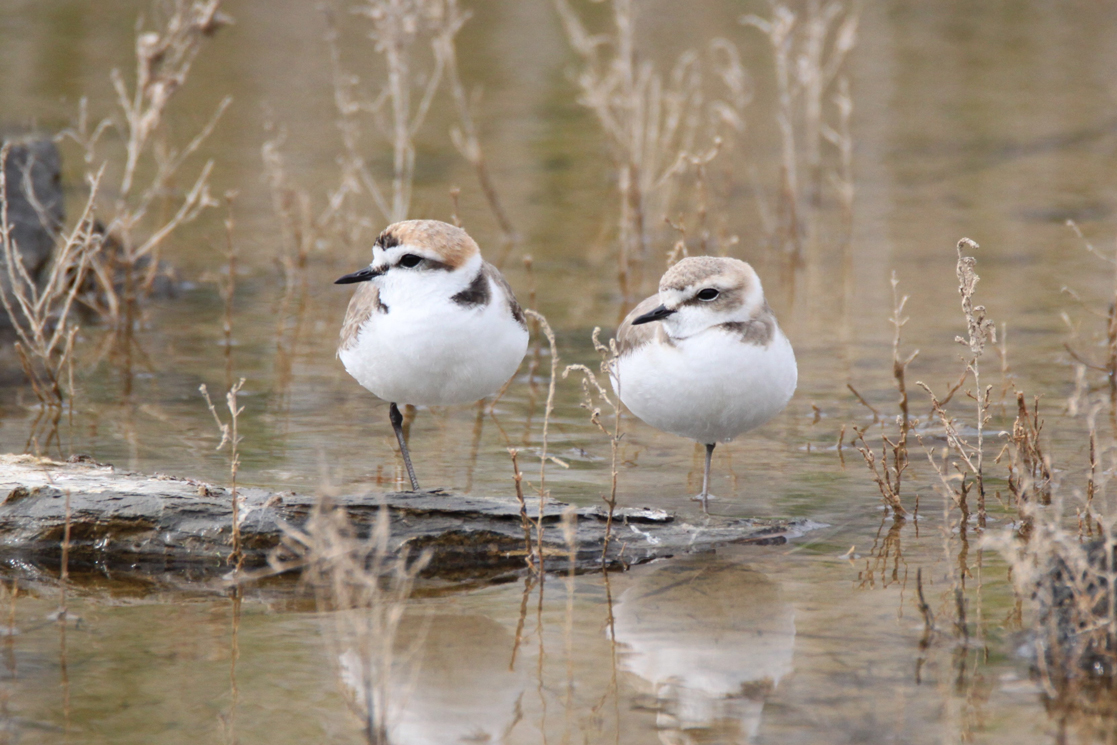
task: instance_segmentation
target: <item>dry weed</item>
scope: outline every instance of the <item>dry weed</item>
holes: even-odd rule
[[[1117,667],[1117,597],[1112,590],[1117,571],[1113,556],[1113,519],[1106,514],[1105,488],[1112,475],[1112,444],[1099,444],[1095,418],[1109,400],[1109,391],[1095,397],[1090,394],[1085,365],[1076,366],[1076,390],[1067,405],[1072,416],[1087,412],[1089,462],[1075,527],[1043,442],[1044,425],[1037,396],[1030,406],[1024,393],[1016,391],[1017,414],[1004,446],[994,462],[1005,465],[1014,521],[1010,528],[985,532],[983,546],[993,546],[1007,559],[1018,599],[1031,598],[1036,606],[1033,636],[1035,672],[1049,706],[1069,717],[1068,711],[1113,718],[1112,693]],[[980,362],[988,344],[996,344],[995,327],[983,307],[974,303],[977,278],[972,257],[963,253],[978,248],[971,240],[959,241],[957,272],[967,335],[956,340],[966,347],[965,372],[946,400],[970,380],[976,391],[965,391],[977,408],[973,435],[962,435],[963,424],[948,415],[942,402],[924,384],[948,445],[938,455],[924,443],[944,498],[944,550],[952,568],[953,611],[959,679],[966,679],[966,691],[977,688],[968,659],[985,645],[978,638],[982,632],[982,552],[971,564],[967,531],[971,513],[967,501],[971,492],[977,492],[977,526],[986,531],[984,492],[985,480],[984,431],[989,419],[991,386],[982,384]],[[966,578],[977,578],[974,612],[967,608]],[[934,624],[933,614],[921,598],[928,629]],[[1007,373],[1007,353],[1002,345],[1001,371]]]
[[[711,215],[713,208],[711,204],[712,189],[709,171],[710,165],[724,148],[724,140],[718,135],[705,153],[685,154],[678,176],[680,181],[693,174],[691,185],[692,196],[690,205],[680,205],[680,211],[675,219],[665,215],[663,222],[678,234],[677,240],[667,255],[666,265],[667,269],[684,257],[691,255],[712,255],[725,256],[740,240],[739,236],[728,231],[725,211],[719,211]],[[688,244],[687,209],[694,211],[693,221],[694,227],[689,232],[694,237]]]
[[[457,0],[363,0],[350,4],[342,0],[328,0],[321,5],[327,24],[325,40],[329,49],[337,124],[342,146],[339,179],[320,210],[312,206],[310,198],[288,178],[280,153],[282,132],[265,145],[264,155],[277,213],[283,216],[283,228],[288,249],[281,262],[303,264],[311,246],[321,238],[337,239],[345,246],[366,248],[369,236],[380,231],[377,225],[408,219],[411,207],[416,158],[415,140],[425,123],[444,81],[448,86],[460,121],[450,129],[450,139],[475,171],[483,195],[501,231],[504,245],[496,261],[499,267],[521,241],[499,197],[480,143],[470,101],[457,66],[456,37],[471,15],[460,9]],[[341,37],[349,25],[340,20],[349,14],[367,19],[366,36],[373,42],[369,78],[380,82],[369,87],[341,55]],[[365,155],[373,139],[391,151],[391,172],[383,174]],[[285,267],[285,277],[293,273]],[[375,212],[381,219],[369,218]]]
[[[907,429],[903,427],[901,419],[900,436],[894,441],[884,432],[882,425],[881,438],[881,453],[879,463],[870,445],[865,439],[863,428],[853,427],[855,434],[853,444],[863,457],[874,481],[879,488],[883,501],[895,517],[902,520],[909,513],[903,506],[900,496],[903,474],[908,465],[907,446]]]
[[[654,230],[668,217],[679,185],[679,179],[695,161],[707,164],[701,153],[718,152],[715,142],[723,131],[743,132],[742,108],[748,103],[747,78],[734,45],[723,39],[711,42],[714,74],[725,87],[725,97],[707,101],[704,91],[703,67],[699,54],[692,50],[681,54],[667,77],[657,71],[651,61],[638,59],[635,29],[637,17],[635,0],[611,0],[612,32],[600,35],[591,34],[568,0],[553,0],[569,42],[582,64],[575,78],[580,92],[579,102],[593,112],[607,138],[617,174],[620,209],[619,224],[618,279],[624,296],[631,299],[642,289],[644,263],[650,253]]]
[[[542,574],[543,559],[541,555],[537,556],[532,538],[533,530],[542,533],[542,522],[533,522],[528,515],[526,501],[522,485],[523,475],[518,464],[519,449],[508,447],[508,452],[512,462],[515,493],[520,510],[519,514],[524,534],[524,542],[525,562],[532,574]]]
[[[423,33],[455,35],[460,27],[447,25],[444,4],[439,0],[367,0],[355,6],[355,11],[372,22],[368,32],[377,53],[382,56],[386,69],[386,79],[381,89],[367,106],[373,120],[392,149],[392,176],[389,201],[366,169],[360,173],[366,185],[388,223],[406,219],[410,208],[415,162],[414,137],[424,123],[444,72],[444,60],[435,54],[431,70],[422,77],[418,72],[415,46]],[[413,97],[416,85],[425,78],[417,103]]]
[[[0,150],[0,246],[6,277],[0,283],[0,299],[18,339],[15,345],[21,364],[42,407],[28,443],[38,442],[39,425],[47,420],[46,445],[55,440],[65,394],[71,397],[70,408],[73,412],[73,350],[78,327],[72,313],[78,292],[91,259],[101,245],[101,237],[96,229],[95,202],[104,168],[95,174],[90,182],[90,194],[73,228],[58,239],[46,278],[38,281],[29,273],[13,238],[13,226],[8,222],[9,186],[4,172],[11,146],[5,144]]]
[[[444,17],[439,31],[432,42],[436,56],[441,60],[459,118],[459,124],[450,129],[451,139],[457,149],[474,169],[482,193],[495,219],[501,233],[503,245],[500,255],[493,261],[496,266],[502,268],[509,255],[520,246],[521,239],[510,219],[496,188],[483,153],[472,112],[472,104],[479,96],[474,94],[472,103],[466,92],[459,75],[455,42],[456,35],[470,16],[459,9],[457,0],[445,0]],[[455,215],[457,197],[454,193]]]
[[[884,502],[894,516],[902,521],[908,514],[902,503],[901,494],[903,475],[909,464],[908,437],[914,423],[910,416],[906,379],[907,366],[919,355],[919,350],[914,350],[905,358],[901,355],[902,331],[909,319],[902,314],[909,298],[905,295],[901,297],[898,290],[899,282],[894,271],[891,278],[893,302],[893,312],[889,320],[893,324],[892,370],[899,397],[897,402],[900,413],[896,418],[897,434],[889,436],[879,412],[864,399],[851,384],[846,384],[861,403],[874,413],[874,423],[880,422],[881,453],[878,461],[873,449],[865,439],[865,429],[852,425],[855,435],[852,442],[863,457],[880,492]],[[844,425],[843,432],[839,437],[839,456],[844,433]]]
[[[524,313],[535,321],[548,341],[551,361],[548,389],[543,422],[540,453],[540,478],[538,490],[540,498],[540,518],[542,513],[543,501],[546,496],[545,480],[547,460],[551,460],[565,466],[566,464],[552,456],[548,456],[548,436],[550,419],[554,409],[554,402],[559,363],[560,363],[555,335],[546,318],[539,312],[530,308],[525,308]]]
[[[1008,488],[1013,497],[1015,511],[1021,517],[1018,530],[1022,538],[1026,538],[1032,529],[1032,521],[1026,508],[1027,504],[1049,505],[1051,501],[1052,481],[1051,465],[1041,445],[1040,438],[1043,423],[1039,416],[1039,398],[1034,398],[1033,407],[1029,412],[1024,393],[1017,392],[1017,416],[1013,425],[1010,442],[1005,445],[1010,454]],[[1092,462],[1095,456],[1091,454]]]
[[[275,404],[281,412],[289,412],[295,354],[303,335],[309,292],[307,273],[311,252],[318,244],[325,231],[318,216],[314,213],[310,194],[290,177],[283,151],[286,136],[282,129],[269,124],[268,131],[271,135],[265,142],[261,150],[265,179],[270,191],[273,211],[279,223],[281,235],[280,249],[276,262],[283,280],[283,289],[276,308]],[[284,415],[281,420],[287,425],[289,417]]]
[[[1073,418],[1085,413],[1089,463],[1084,475],[1084,490],[1074,489],[1077,503],[1072,512],[1066,496],[1067,487],[1061,484],[1040,440],[1043,427],[1037,398],[1030,410],[1022,393],[1017,392],[1017,415],[1008,449],[1011,456],[1008,483],[1019,518],[1015,531],[1001,531],[990,539],[1011,564],[1013,581],[1019,596],[1032,598],[1036,607],[1032,641],[1034,672],[1042,687],[1044,701],[1063,733],[1070,724],[1082,729],[1086,740],[1111,738],[1117,709],[1112,702],[1117,679],[1117,593],[1113,592],[1117,576],[1112,499],[1105,494],[1117,466],[1113,438],[1099,438],[1098,417],[1108,407],[1112,421],[1115,409],[1114,373],[1117,369],[1117,313],[1111,298],[1104,314],[1087,305],[1086,310],[1104,321],[1104,362],[1091,362],[1067,343],[1066,347],[1075,361],[1075,391],[1068,401],[1067,411]],[[1087,250],[1117,270],[1117,259],[1102,254],[1070,223]],[[1090,388],[1089,371],[1102,372],[1106,380],[1096,393]],[[1113,297],[1117,299],[1117,279],[1115,275]]]
[[[749,14],[740,19],[743,24],[760,30],[767,38],[772,48],[778,99],[776,118],[781,137],[780,187],[773,245],[798,257],[802,251],[803,237],[802,217],[804,202],[814,207],[820,203],[823,178],[823,139],[836,145],[842,160],[837,182],[839,195],[848,215],[852,204],[852,141],[848,126],[853,104],[847,84],[840,84],[834,103],[838,113],[837,127],[826,123],[824,99],[833,86],[846,58],[856,45],[860,11],[838,0],[809,0],[802,18],[781,0],[769,0],[771,15],[768,19]]]
[[[1063,506],[1057,496],[1049,507],[1030,501],[1021,508],[1033,527],[1026,539],[1007,531],[995,537],[993,543],[1013,566],[1012,578],[1018,592],[1025,597],[1031,597],[1036,605],[1033,664],[1048,704],[1075,712],[1112,718],[1117,712],[1113,704],[1112,692],[1117,673],[1117,595],[1113,591],[1117,570],[1112,520],[1100,522],[1102,532],[1098,538],[1084,542],[1079,534],[1063,526]]]
[[[531,399],[531,413],[535,407],[534,381],[542,353],[540,335],[547,340],[551,360],[550,373],[539,447],[536,451],[540,459],[537,511],[534,520],[528,515],[523,486],[524,476],[518,465],[518,458],[522,450],[512,446],[511,440],[495,418],[494,409],[496,404],[511,384],[511,379],[495,397],[489,408],[489,413],[496,423],[504,439],[512,462],[515,491],[520,508],[520,515],[525,537],[525,561],[535,574],[542,574],[544,565],[544,540],[543,517],[549,493],[546,488],[546,467],[549,462],[564,468],[569,468],[569,464],[548,452],[550,423],[554,408],[559,360],[556,338],[547,320],[542,314],[530,307],[524,307],[524,313],[530,320],[539,346],[534,354],[528,375],[533,391]],[[531,441],[532,417],[530,412],[525,421],[524,438],[525,445]],[[530,265],[530,257],[525,257],[525,261]]]
[[[271,195],[272,207],[280,225],[282,250],[277,259],[278,264],[284,277],[285,297],[291,295],[300,281],[305,281],[305,270],[320,230],[320,226],[312,211],[310,194],[291,180],[282,148],[286,141],[286,132],[269,123],[268,130],[270,136],[262,146],[261,151],[265,179]]]
[[[235,197],[235,193],[226,193],[225,198],[227,209],[227,216],[224,222],[226,243],[225,248],[225,272],[216,279],[218,291],[223,303],[223,314],[222,318],[223,336],[222,342],[225,367],[225,387],[230,390],[233,385],[233,354],[234,305],[239,258],[233,237],[235,225],[233,209]]]
[[[370,98],[362,98],[360,77],[345,70],[338,42],[340,30],[337,18],[347,11],[334,2],[325,7],[329,29],[327,35],[333,69],[335,100],[344,150],[340,184],[329,196],[328,205],[321,218],[322,225],[341,218],[351,239],[357,238],[369,226],[347,210],[354,198],[367,198],[388,223],[406,219],[410,210],[415,164],[414,138],[422,128],[444,78],[448,80],[461,123],[451,131],[452,140],[477,173],[484,194],[507,241],[519,240],[498,198],[479,143],[468,99],[458,73],[455,38],[469,17],[454,0],[365,0],[354,5],[351,11],[369,20],[368,35],[383,67],[384,81]],[[370,118],[384,143],[392,149],[391,188],[384,188],[362,154],[363,122]],[[429,41],[429,54],[422,53]]]
[[[927,450],[930,463],[937,470],[941,483],[951,489],[955,502],[967,518],[969,514],[967,499],[970,487],[965,480],[970,478],[977,490],[977,515],[979,528],[984,529],[986,525],[986,499],[984,479],[984,448],[985,426],[989,423],[992,385],[982,386],[980,362],[987,344],[996,344],[996,326],[986,315],[985,307],[973,304],[975,289],[979,278],[974,269],[977,259],[962,252],[976,250],[979,246],[967,237],[958,242],[957,249],[958,259],[956,269],[962,308],[967,324],[967,337],[956,336],[956,341],[967,348],[968,356],[963,358],[965,365],[959,386],[972,376],[975,391],[967,391],[967,395],[974,401],[976,408],[974,427],[976,431],[973,441],[962,434],[956,420],[949,415],[943,406],[958,386],[943,400],[938,399],[929,386],[921,381],[916,383],[927,392],[931,400],[932,412],[940,420],[948,445],[959,461],[953,464],[960,479],[946,472]],[[958,463],[965,465],[963,470]]]
[[[883,589],[897,583],[906,585],[908,566],[903,554],[901,538],[904,524],[903,520],[893,520],[887,531],[883,530],[887,519],[883,519],[878,529],[873,544],[865,561],[865,568],[858,573],[859,586],[863,589],[872,589],[880,585]]]
[[[176,205],[167,207],[168,197],[186,162],[197,153],[232,100],[226,96],[208,121],[181,150],[167,143],[167,110],[176,93],[183,87],[205,40],[231,21],[220,9],[221,0],[174,0],[155,6],[162,18],[155,30],[139,33],[136,38],[134,79],[129,83],[118,69],[111,74],[119,115],[92,124],[86,100],[82,101],[76,126],[62,134],[80,144],[88,166],[104,160],[97,151],[105,132],[115,128],[123,144],[123,166],[110,188],[103,188],[102,193],[114,195],[101,211],[104,239],[90,263],[91,286],[80,296],[83,302],[116,328],[130,332],[139,311],[139,305],[152,291],[164,269],[160,261],[161,248],[175,231],[218,204],[209,193],[208,182],[214,163],[207,160]]]
[[[924,572],[917,568],[917,603],[924,625],[916,671],[917,679],[935,639],[947,638],[952,669],[952,715],[965,737],[981,724],[988,688],[979,674],[988,657],[984,550],[995,547],[1008,562],[1018,602],[1002,623],[1023,624],[1023,601],[1030,598],[1035,604],[1033,635],[1034,667],[1047,705],[1063,719],[1081,714],[1109,733],[1117,711],[1112,696],[1117,678],[1117,562],[1114,558],[1114,523],[1106,488],[1117,469],[1117,445],[1098,436],[1097,418],[1112,402],[1108,383],[1092,393],[1087,376],[1090,369],[1106,372],[1106,364],[1091,364],[1076,353],[1075,390],[1066,408],[1073,417],[1085,413],[1090,461],[1082,473],[1083,489],[1075,491],[1077,505],[1071,511],[1065,482],[1074,472],[1051,465],[1039,400],[1016,390],[1016,415],[1010,431],[1001,433],[1005,443],[993,463],[1003,467],[1011,522],[1004,530],[987,529],[985,497],[986,482],[1003,473],[985,461],[992,388],[982,380],[981,361],[990,344],[997,344],[995,326],[976,300],[975,243],[965,238],[958,243],[956,272],[967,333],[955,339],[965,347],[962,378],[940,399],[923,382],[946,447],[934,444],[910,414],[906,382],[907,366],[916,356],[900,354],[904,302],[893,279],[893,372],[900,398],[896,424],[902,433],[910,429],[920,438],[943,500],[941,535],[949,586],[941,589],[939,609],[933,610],[924,593]],[[885,535],[882,526],[860,578],[864,588],[904,580],[900,539],[902,527],[898,520]],[[896,458],[901,440],[882,434],[882,452],[869,447],[861,430],[856,430],[859,447],[887,503],[899,494],[904,462]],[[962,421],[947,413],[946,404],[960,390],[974,402],[974,421]],[[1003,381],[1008,379],[1008,361],[1002,333],[999,364]],[[980,531],[982,542],[971,545],[972,524]],[[970,497],[976,495],[976,508],[971,512]]]
[[[543,515],[548,494],[545,482],[547,461],[565,468],[569,467],[567,463],[556,457],[548,454],[548,439],[550,420],[553,412],[558,372],[559,358],[555,335],[546,318],[540,313],[530,308],[524,308],[525,315],[533,319],[548,341],[551,361],[549,381],[542,428],[540,452],[540,474],[538,490],[538,508],[535,522],[536,536],[536,552],[538,570],[542,573],[543,563]]]
[[[1117,249],[1112,257],[1102,253],[1086,238],[1077,224],[1068,220],[1067,224],[1082,242],[1085,249],[1094,256],[1107,265],[1114,274],[1113,294],[1108,303],[1108,312],[1102,313],[1087,306],[1087,311],[1105,322],[1105,345],[1104,360],[1099,363],[1076,351],[1069,342],[1064,345],[1070,355],[1086,370],[1101,372],[1105,377],[1109,395],[1110,415],[1115,434],[1117,431]],[[1077,294],[1067,288],[1063,289],[1078,300]]]
[[[830,181],[839,199],[842,209],[844,228],[843,243],[847,245],[852,238],[855,189],[853,170],[853,141],[850,122],[852,118],[853,104],[848,78],[843,75],[838,78],[838,91],[832,99],[838,114],[837,126],[822,125],[822,135],[838,150],[839,166],[836,172],[830,174]]]
[[[618,469],[619,444],[623,435],[620,427],[621,417],[621,408],[619,397],[609,393],[599,381],[595,372],[585,365],[575,364],[566,366],[563,372],[564,379],[572,372],[579,372],[582,376],[583,401],[580,405],[590,413],[590,422],[610,440],[610,458],[611,474],[609,495],[603,497],[608,510],[606,530],[602,552],[602,566],[604,567],[607,553],[611,539],[614,515],[617,503]],[[613,378],[616,361],[618,354],[616,341],[610,338],[608,347],[600,341],[600,328],[595,327],[592,337],[594,347],[601,357],[599,371],[608,379]],[[603,422],[602,405],[607,406],[612,410],[613,422],[612,432]]]
[[[226,404],[229,414],[229,422],[223,422],[208,393],[207,387],[203,384],[199,387],[221,435],[221,439],[216,449],[220,450],[228,443],[230,451],[230,467],[232,511],[232,551],[227,561],[234,566],[234,570],[240,572],[243,562],[243,555],[241,543],[240,526],[241,521],[240,508],[241,499],[237,490],[237,479],[240,463],[239,445],[244,438],[239,435],[238,428],[239,417],[245,409],[238,405],[237,398],[246,380],[242,378],[227,391]]]

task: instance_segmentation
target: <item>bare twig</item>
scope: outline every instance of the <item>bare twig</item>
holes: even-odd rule
[[[868,409],[874,415],[874,423],[879,422],[881,418],[880,412],[873,406],[855,389],[851,383],[847,383],[847,387],[860,403]]]
[[[855,436],[854,445],[862,455],[867,465],[887,507],[891,509],[893,514],[901,520],[907,516],[907,511],[903,506],[900,499],[902,476],[908,464],[906,443],[907,429],[901,427],[900,439],[894,442],[882,433],[882,451],[879,467],[875,456],[865,439],[863,430],[854,426]],[[888,459],[889,448],[892,453],[892,462],[890,466]],[[858,439],[861,444],[856,446]]]
[[[704,105],[703,70],[699,54],[692,50],[681,53],[669,75],[659,73],[651,61],[638,59],[635,36],[637,4],[634,0],[611,0],[611,33],[591,35],[568,0],[553,0],[569,42],[581,63],[575,78],[580,92],[579,102],[593,112],[608,141],[616,172],[620,213],[618,223],[618,278],[623,296],[632,298],[641,288],[644,263],[649,255],[653,229],[663,224],[677,190],[678,180],[696,153],[710,149],[699,143],[703,109],[709,112],[708,143],[713,143],[722,129],[740,131],[743,127],[740,109],[749,102],[737,49],[725,39],[711,43],[714,69],[727,90],[727,98]]]
[[[536,321],[547,339],[550,347],[551,366],[547,398],[544,413],[540,453],[540,478],[538,490],[539,496],[537,522],[537,552],[539,559],[541,572],[543,552],[543,533],[542,529],[544,506],[547,495],[545,484],[546,465],[548,460],[548,437],[550,418],[553,411],[559,361],[556,339],[552,330],[545,317],[537,311],[529,308],[524,310],[525,314]],[[551,459],[565,466],[565,464],[552,457]]]
[[[525,548],[525,562],[532,571],[538,573],[538,565],[534,558],[534,552],[532,540],[532,529],[534,524],[528,516],[526,502],[522,486],[523,476],[519,468],[517,459],[519,451],[511,447],[507,449],[511,458],[513,469],[513,478],[517,500],[520,507],[520,514],[521,524],[524,532]]]
[[[802,18],[781,0],[769,0],[770,18],[748,15],[740,19],[744,25],[756,28],[766,36],[772,49],[778,99],[776,119],[781,135],[781,157],[777,231],[772,237],[773,245],[797,257],[801,254],[803,242],[802,212],[804,200],[813,206],[820,202],[822,177],[822,143],[824,138],[836,145],[843,159],[839,190],[843,204],[852,205],[851,139],[847,128],[853,103],[843,77],[835,102],[839,115],[838,129],[827,126],[824,116],[824,100],[848,55],[856,45],[859,17],[858,8],[847,9],[841,0],[809,0]],[[807,192],[803,193],[801,170],[805,170]]]
[[[899,404],[902,415],[904,430],[910,426],[909,404],[905,380],[906,369],[919,353],[918,349],[914,351],[905,359],[901,359],[900,350],[902,328],[910,320],[902,315],[904,307],[909,299],[907,295],[900,297],[898,291],[899,282],[893,270],[891,280],[894,309],[890,320],[894,326],[893,346],[892,350],[893,358],[893,375],[896,381],[899,394]]]
[[[498,194],[482,150],[471,110],[471,106],[458,72],[455,38],[462,25],[468,20],[470,14],[461,12],[456,0],[443,0],[445,4],[445,17],[432,42],[436,55],[440,58],[458,114],[460,126],[451,129],[451,138],[455,146],[466,160],[473,166],[480,188],[501,232],[504,245],[501,253],[493,263],[500,269],[512,251],[519,247],[521,241]]]
[[[986,315],[985,307],[973,303],[975,288],[979,279],[974,269],[976,260],[962,252],[975,250],[979,247],[971,239],[963,238],[957,244],[957,273],[962,308],[967,324],[967,337],[956,336],[956,341],[967,348],[968,356],[963,359],[965,366],[960,382],[950,391],[947,401],[971,375],[975,386],[974,392],[970,393],[976,404],[975,441],[971,442],[961,434],[955,422],[945,410],[945,400],[940,401],[926,384],[918,382],[931,399],[932,413],[939,419],[950,448],[962,462],[977,489],[978,526],[984,530],[986,523],[986,501],[984,467],[984,446],[985,426],[988,422],[992,386],[983,386],[980,371],[980,361],[988,343],[996,344],[996,326]],[[943,484],[951,489],[959,505],[967,515],[966,498],[968,487],[965,476],[954,486],[949,484],[940,470]]]
[[[563,372],[564,379],[572,372],[582,373],[583,400],[581,406],[590,412],[590,422],[609,438],[611,455],[611,474],[610,491],[607,497],[603,497],[608,509],[605,538],[602,553],[602,566],[604,567],[611,538],[614,515],[617,503],[618,469],[618,451],[622,433],[620,429],[621,411],[619,396],[610,395],[599,381],[595,373],[585,365],[575,364],[566,366]],[[615,339],[610,339],[608,347],[600,341],[600,328],[595,328],[592,337],[595,349],[601,357],[600,372],[608,378],[612,378],[618,354]],[[613,411],[613,427],[611,433],[602,420],[601,403],[607,404]]]
[[[240,529],[240,499],[237,489],[237,478],[240,462],[239,445],[243,438],[238,434],[238,421],[245,408],[238,405],[237,397],[246,380],[242,378],[228,390],[226,396],[226,404],[230,416],[228,424],[222,421],[208,393],[207,387],[203,384],[199,388],[215,421],[221,435],[221,439],[216,449],[221,450],[227,443],[230,447],[230,464],[232,515],[232,551],[228,559],[238,573],[243,563]]]
[[[105,249],[92,256],[92,278],[96,290],[83,293],[82,301],[114,326],[129,333],[141,301],[150,294],[160,271],[159,251],[170,235],[217,203],[209,194],[208,181],[214,162],[206,163],[169,217],[153,216],[152,204],[165,197],[185,162],[199,150],[232,100],[227,97],[219,103],[212,117],[182,149],[166,148],[161,133],[165,130],[169,103],[185,83],[205,39],[232,20],[220,10],[221,0],[174,0],[158,29],[137,34],[135,49],[135,79],[129,84],[118,69],[110,74],[122,120],[112,125],[105,119],[91,128],[87,105],[83,99],[76,127],[64,134],[83,147],[88,165],[98,160],[96,149],[103,133],[113,126],[120,132],[124,148],[124,166],[111,208],[107,209],[103,229]],[[150,161],[151,181],[140,185],[141,165]]]
[[[5,174],[10,145],[5,144],[0,150],[0,257],[3,263],[4,281],[0,281],[0,299],[18,339],[15,346],[24,369],[40,402],[60,412],[64,396],[64,381],[70,380],[68,393],[72,395],[72,353],[77,327],[71,313],[92,255],[100,245],[100,236],[96,233],[94,207],[104,168],[99,169],[90,182],[90,194],[73,228],[58,241],[50,269],[44,281],[37,281],[28,271],[13,237],[13,227],[9,221],[9,187]]]

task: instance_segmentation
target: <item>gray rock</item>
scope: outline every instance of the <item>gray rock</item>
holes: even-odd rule
[[[34,278],[49,259],[64,218],[64,200],[61,183],[61,160],[57,148],[51,139],[38,136],[5,139],[10,146],[4,168],[7,188],[8,216],[13,241],[23,260],[25,267]]]
[[[1043,638],[1041,646],[1047,658],[1043,668],[1069,679],[1084,676],[1105,682],[1109,687],[1117,683],[1117,630],[1110,624],[1111,602],[1110,576],[1117,557],[1117,544],[1102,537],[1050,552],[1045,572],[1039,574],[1033,597],[1038,601],[1037,625]]]

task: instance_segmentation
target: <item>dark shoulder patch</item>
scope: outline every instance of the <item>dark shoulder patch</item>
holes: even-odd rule
[[[469,286],[452,296],[454,302],[467,308],[482,307],[489,303],[491,296],[488,282],[484,271],[479,271]]]
[[[509,308],[513,317],[522,328],[527,329],[526,318],[522,309],[515,297],[509,294],[508,299]]]
[[[765,347],[770,344],[775,334],[776,325],[774,317],[769,312],[745,322],[726,322],[717,327],[738,336],[741,342]]]
[[[504,294],[508,304],[509,310],[513,317],[522,328],[527,329],[526,317],[511,288],[507,281],[497,268],[485,261],[482,270],[482,274],[489,277],[500,289]]]

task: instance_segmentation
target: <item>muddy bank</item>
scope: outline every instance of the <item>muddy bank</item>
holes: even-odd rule
[[[173,571],[222,573],[231,545],[232,502],[227,489],[187,478],[129,473],[88,461],[62,463],[26,456],[0,455],[0,561],[59,562],[69,503],[70,543],[68,563],[72,567],[126,568],[132,571],[158,572]],[[434,490],[411,493],[351,494],[334,498],[363,536],[383,503],[391,513],[393,544],[434,550],[428,574],[447,578],[492,577],[524,569],[524,535],[517,502],[511,498],[464,495]],[[730,543],[780,544],[818,525],[805,520],[755,520],[712,517],[688,521],[665,511],[629,507],[617,510],[608,557],[610,565],[635,564]],[[302,527],[317,501],[314,496],[243,487],[240,524],[247,566],[262,566],[283,537],[283,525]],[[599,567],[607,516],[599,506],[577,508],[575,563],[580,570]],[[549,568],[566,569],[570,552],[562,534],[562,516],[568,505],[550,500],[544,510],[544,542]],[[536,514],[537,504],[529,500],[529,514]]]

